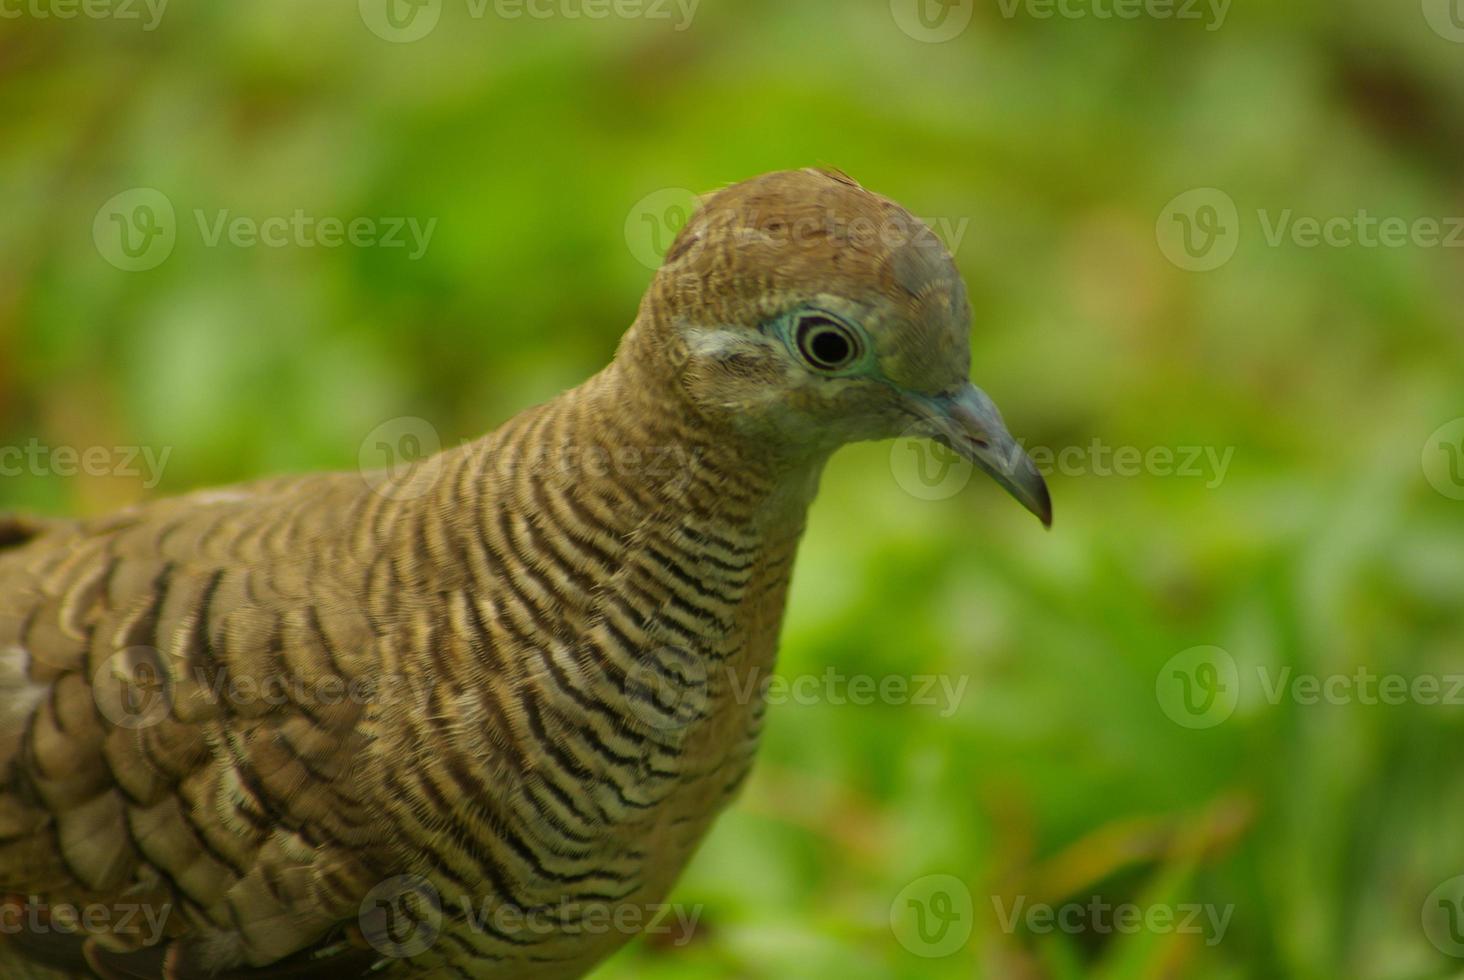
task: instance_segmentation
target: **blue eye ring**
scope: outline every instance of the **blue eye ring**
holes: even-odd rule
[[[821,310],[809,310],[795,316],[792,333],[793,346],[805,363],[816,370],[830,373],[843,371],[859,363],[864,358],[864,344],[861,336],[853,327],[836,317]]]

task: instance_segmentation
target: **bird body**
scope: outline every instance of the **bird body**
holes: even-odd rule
[[[357,975],[369,967],[414,976],[568,978],[581,976],[653,918],[696,846],[749,772],[763,719],[762,682],[771,672],[797,544],[826,459],[843,442],[892,434],[888,387],[914,405],[950,401],[965,375],[964,295],[949,259],[900,209],[838,175],[807,171],[765,177],[722,192],[680,236],[611,365],[581,386],[515,417],[487,437],[393,471],[281,478],[161,501],[93,521],[0,524],[0,889],[12,906],[146,907],[161,924],[153,933],[109,922],[71,935],[34,926],[0,944],[0,973],[46,976],[195,977]],[[775,231],[804,214],[845,219],[865,212],[912,232],[913,243],[860,245],[826,231],[790,245]],[[840,339],[880,365],[881,381],[825,373],[835,354],[856,370]],[[1028,495],[1036,491],[1027,470],[981,459]],[[902,331],[847,323],[894,314]],[[974,443],[1003,445],[991,420]],[[986,410],[975,396],[960,396],[967,414]],[[892,295],[906,307],[891,313],[876,297]]]

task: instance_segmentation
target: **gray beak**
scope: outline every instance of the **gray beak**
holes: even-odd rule
[[[936,440],[969,460],[984,471],[1049,528],[1052,521],[1052,507],[1048,489],[1042,476],[1029,456],[1008,431],[994,402],[976,386],[967,383],[953,393],[927,400],[924,406]]]

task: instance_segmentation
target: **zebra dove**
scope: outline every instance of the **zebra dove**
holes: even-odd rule
[[[985,394],[968,382],[970,308],[954,262],[927,226],[838,172],[807,170],[770,174],[712,194],[677,237],[610,365],[580,386],[515,417],[485,438],[389,471],[280,478],[145,504],[106,518],[79,521],[0,519],[0,976],[160,978],[395,976],[578,978],[648,924],[717,813],[732,799],[753,761],[796,548],[824,463],[842,444],[922,432],[977,464],[1048,524],[1048,490]]]

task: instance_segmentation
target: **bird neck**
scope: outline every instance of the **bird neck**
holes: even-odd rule
[[[830,452],[821,451],[791,453],[770,440],[751,435],[730,418],[713,414],[695,402],[679,381],[685,353],[663,339],[675,335],[662,325],[639,321],[627,332],[612,363],[571,394],[584,416],[593,417],[605,438],[621,446],[639,446],[684,469],[656,488],[679,504],[692,504],[759,529],[776,538],[795,525],[800,530]]]
[[[690,562],[704,542],[786,578],[826,457],[791,459],[742,436],[734,427],[699,412],[679,385],[676,368],[633,327],[613,362],[581,385],[516,416],[489,435],[429,460],[430,493],[384,505],[401,513],[392,523],[435,559],[419,566],[428,578],[445,569],[450,578],[461,565],[459,543],[489,546],[494,564],[520,553],[525,567],[533,567],[530,545],[556,533],[571,541],[572,561],[601,576],[620,566],[628,552],[657,540],[676,546]]]

